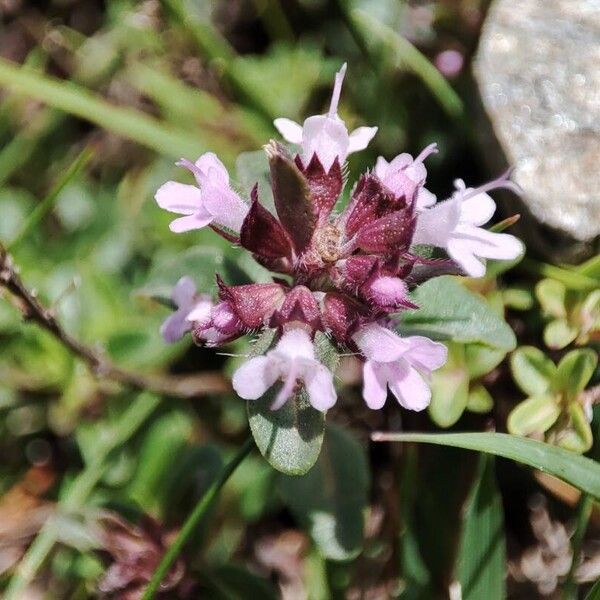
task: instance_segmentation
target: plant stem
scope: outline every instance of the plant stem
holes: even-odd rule
[[[564,586],[562,596],[564,600],[575,600],[577,597],[577,584],[575,580],[575,572],[578,566],[581,553],[581,548],[593,506],[593,498],[587,494],[582,494],[577,507],[576,524],[576,528],[571,541],[572,553],[572,559],[571,564]]]
[[[57,512],[72,513],[82,509],[87,498],[103,475],[107,466],[107,459],[111,452],[123,444],[138,431],[142,425],[155,409],[159,402],[159,398],[145,393],[139,395],[124,413],[107,438],[108,442],[99,446],[94,458],[74,480],[57,508]],[[42,566],[53,547],[59,537],[55,518],[51,517],[45,524],[27,551],[10,581],[3,600],[17,600],[23,597],[25,589]]]
[[[250,435],[232,459],[223,469],[219,476],[201,498],[187,519],[172,545],[168,548],[144,593],[142,600],[152,600],[159,588],[162,581],[178,557],[191,535],[195,531],[220,491],[239,465],[254,447],[254,440]]]

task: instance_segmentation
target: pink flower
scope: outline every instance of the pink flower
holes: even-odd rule
[[[365,149],[377,131],[377,127],[360,127],[349,134],[344,122],[337,114],[337,110],[343,81],[346,70],[345,62],[340,71],[336,74],[334,88],[328,113],[324,115],[311,116],[305,120],[302,126],[288,118],[279,118],[274,121],[275,126],[288,142],[301,145],[302,149],[302,161],[306,167],[315,153],[327,173],[337,158],[341,165],[345,160],[348,154]]]
[[[243,332],[243,326],[238,318],[229,302],[225,301],[213,306],[208,317],[203,321],[194,324],[193,333],[194,341],[199,345],[203,345],[211,347],[225,343],[239,337]]]
[[[306,389],[310,404],[319,411],[326,411],[336,403],[336,394],[333,384],[333,374],[321,363],[315,359],[314,347],[309,335],[303,329],[291,329],[284,334],[275,347],[263,356],[254,357],[242,365],[234,374],[232,381],[233,388],[239,396],[247,400],[255,400],[264,395],[267,390],[279,380],[283,380],[283,385],[277,395],[271,408],[276,411],[293,395],[298,381],[302,382]]]
[[[426,147],[414,160],[410,154],[404,153],[397,156],[389,163],[382,157],[378,157],[374,171],[385,186],[397,196],[401,196],[411,200],[416,192],[416,207],[419,211],[434,204],[437,197],[423,187],[426,179],[427,173],[423,161],[430,155],[437,152],[437,144],[433,143]]]
[[[423,376],[428,377],[432,371],[441,367],[447,361],[447,348],[443,345],[421,336],[402,337],[374,322],[362,327],[353,335],[353,339],[366,358],[363,370],[363,396],[367,405],[373,409],[379,409],[385,404],[388,387],[403,407],[420,412],[430,404],[431,391]]]
[[[208,322],[213,305],[209,295],[197,295],[195,285],[192,279],[187,276],[183,276],[176,284],[173,289],[171,298],[178,309],[164,321],[159,331],[167,343],[172,343],[180,339],[197,324]]]
[[[228,173],[221,161],[211,152],[202,155],[194,164],[182,158],[177,164],[190,170],[195,176],[198,186],[169,181],[159,188],[155,195],[155,199],[160,207],[173,213],[185,215],[172,221],[169,228],[174,232],[179,233],[201,228],[213,223],[239,233],[243,221],[250,207],[230,187]]]
[[[495,212],[496,206],[493,200],[486,192],[492,189],[501,187],[514,188],[513,184],[503,176],[497,180],[475,189],[466,187],[463,181],[459,179],[455,181],[456,191],[450,199],[418,214],[413,244],[425,244],[445,248],[451,258],[471,277],[482,277],[485,273],[485,263],[481,259],[513,260],[524,252],[523,244],[514,236],[502,233],[494,233],[479,227],[489,221]]]

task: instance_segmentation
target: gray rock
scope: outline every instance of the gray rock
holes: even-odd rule
[[[581,241],[590,240],[600,233],[600,0],[494,0],[484,26],[475,65],[475,72],[484,104],[501,145],[510,163],[516,167],[513,178],[524,189],[524,200],[531,212],[542,222],[559,229]]]

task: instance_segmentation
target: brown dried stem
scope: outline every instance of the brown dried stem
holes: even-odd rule
[[[220,372],[207,372],[191,376],[178,376],[136,373],[121,368],[115,364],[101,352],[80,342],[64,330],[56,318],[52,310],[46,308],[24,284],[18,274],[11,257],[0,243],[0,286],[8,290],[17,300],[17,305],[25,320],[29,320],[48,331],[68,349],[85,363],[96,376],[112,380],[137,390],[147,390],[158,394],[184,398],[192,398],[203,395],[229,392],[230,385]]]

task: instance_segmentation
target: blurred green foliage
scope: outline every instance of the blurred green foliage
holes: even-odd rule
[[[479,2],[410,3],[390,1],[265,0],[239,3],[166,0],[162,3],[111,0],[102,4],[86,0],[74,3],[48,1],[40,8],[24,3],[4,16],[0,84],[0,242],[8,247],[22,278],[73,336],[92,347],[100,347],[117,365],[145,373],[230,372],[237,358],[193,347],[187,341],[165,346],[158,328],[169,312],[160,302],[184,273],[194,278],[199,290],[215,293],[215,271],[229,283],[268,280],[268,272],[208,230],[175,236],[152,198],[161,182],[187,176],[173,165],[174,160],[214,150],[235,174],[235,186],[246,195],[256,180],[267,205],[263,145],[275,132],[271,120],[282,115],[297,120],[322,110],[333,73],[347,60],[350,69],[340,112],[349,125],[378,125],[374,146],[349,161],[349,182],[379,154],[389,157],[437,142],[441,152],[431,159],[431,188],[443,197],[454,175],[485,179],[486,166],[477,147],[475,94],[468,70],[484,8]],[[445,448],[436,461],[412,448],[402,452],[366,442],[372,428],[399,429],[399,408],[391,406],[373,421],[357,399],[351,376],[341,376],[344,406],[333,411],[326,430],[321,419],[304,438],[291,440],[301,461],[286,470],[309,473],[298,478],[277,474],[257,452],[243,461],[185,548],[185,568],[172,593],[185,597],[235,598],[278,597],[273,581],[316,600],[377,592],[383,597],[428,598],[445,593],[456,569],[467,598],[486,586],[501,598],[505,539],[494,537],[503,520],[491,461],[483,460],[477,474],[466,471]],[[108,568],[123,561],[123,548],[101,526],[107,514],[126,521],[119,543],[160,558],[177,530],[245,438],[248,422],[245,405],[232,394],[183,399],[137,392],[93,374],[51,334],[22,319],[12,296],[0,291],[0,521],[15,525],[2,533],[0,587],[8,599],[40,588],[57,598],[94,598]],[[539,280],[535,293],[548,319],[544,340],[553,348],[597,342],[598,260],[576,269],[529,262],[502,281],[500,265],[482,288],[443,277],[420,287],[415,300],[425,307],[403,317],[398,330],[425,333],[450,342],[452,361],[435,376],[431,417],[437,426],[484,429],[483,419],[493,419],[500,429],[519,396],[506,397],[509,379],[503,357],[516,347],[515,335],[503,319],[505,311],[519,321],[526,343],[540,343],[544,322],[529,290]],[[539,403],[557,367],[538,350],[518,349],[511,360],[516,382]],[[584,452],[590,445],[589,423],[571,410],[588,379],[598,381],[589,365],[570,364],[554,391],[569,395],[569,420]],[[456,80],[448,81],[431,63],[437,52],[458,47],[468,64]],[[291,433],[258,405],[249,418],[264,438]],[[535,431],[548,430],[559,417],[555,396],[536,413]],[[432,426],[424,415],[404,415],[406,428],[421,429]],[[154,558],[136,573],[145,585],[159,561]],[[521,435],[533,431],[530,421],[512,416]],[[253,348],[242,340],[231,351],[246,356]],[[476,564],[475,548],[492,556],[484,565]],[[48,483],[28,488],[28,476],[42,477]],[[123,576],[121,590],[135,585]]]

